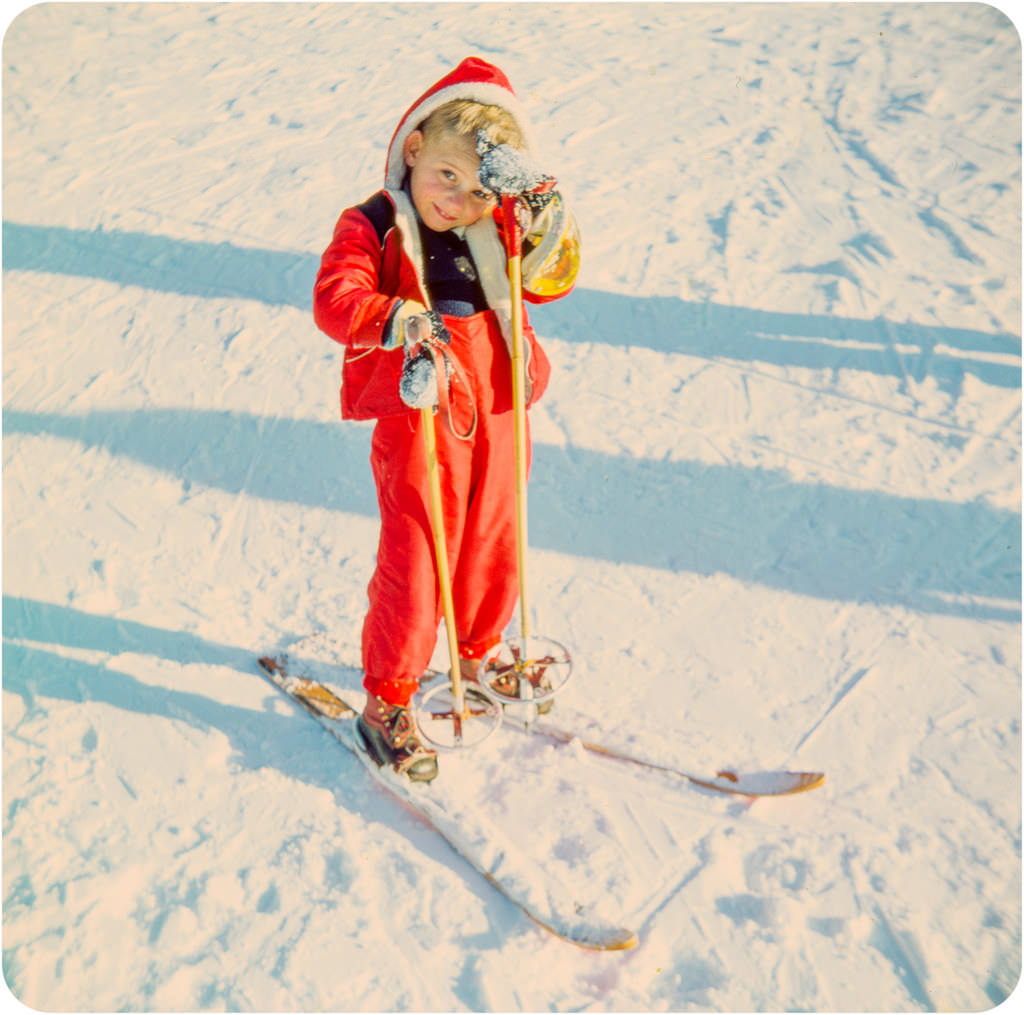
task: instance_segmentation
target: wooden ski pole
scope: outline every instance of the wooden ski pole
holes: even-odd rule
[[[465,702],[462,684],[452,591],[445,530],[434,414],[432,408],[421,408],[421,415],[426,453],[431,513],[431,523],[439,587],[446,630],[450,662],[450,676],[456,722],[465,712]]]
[[[522,231],[518,216],[518,198],[506,195],[502,199],[504,224],[508,241],[508,274],[510,286],[511,349],[515,452],[515,492],[518,582],[519,590],[521,635],[524,653],[529,632],[529,606],[527,594],[527,449],[525,375],[522,290]]]

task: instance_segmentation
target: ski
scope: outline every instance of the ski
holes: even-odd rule
[[[739,772],[729,769],[716,769],[713,773],[696,771],[645,758],[592,738],[586,731],[576,728],[586,721],[563,723],[548,717],[524,718],[522,710],[515,706],[505,709],[504,725],[521,733],[537,735],[561,744],[577,744],[588,752],[611,761],[646,771],[670,776],[707,791],[749,798],[780,797],[802,793],[821,787],[826,781],[826,773],[818,771],[771,770],[750,772]],[[338,655],[337,650],[321,641],[318,636],[313,639],[320,653],[327,652],[335,659],[326,665],[335,666],[360,683],[361,675],[359,668]],[[448,674],[429,669],[422,675],[421,684],[425,687],[440,680],[448,680]]]
[[[753,798],[791,795],[820,787],[826,780],[823,772],[786,770],[739,773],[725,769],[717,771],[714,775],[703,775],[647,760],[615,748],[585,739],[576,733],[557,727],[544,718],[529,722],[506,713],[504,723],[524,732],[537,734],[559,743],[577,743],[587,751],[615,761],[678,777],[694,785],[717,792]]]
[[[643,769],[670,775],[707,790],[751,798],[786,796],[808,791],[822,786],[826,780],[824,772],[779,770],[741,773],[726,769],[716,771],[714,775],[689,771],[659,762],[655,762],[588,738],[580,731],[562,727],[548,717],[539,715],[532,719],[524,718],[519,705],[505,709],[504,724],[523,733],[539,735],[557,743],[568,744],[576,743],[586,751],[611,760]],[[431,669],[421,678],[424,685],[447,678],[446,674]]]
[[[538,881],[543,865],[527,856],[467,803],[438,783],[416,784],[385,767],[378,767],[365,750],[356,726],[357,710],[322,683],[309,677],[289,672],[287,656],[262,656],[258,661],[260,670],[275,686],[305,708],[331,734],[357,756],[369,773],[398,799],[413,807],[454,849],[508,899],[546,931],[581,948],[600,951],[627,950],[638,944],[637,933],[580,907],[557,883]]]

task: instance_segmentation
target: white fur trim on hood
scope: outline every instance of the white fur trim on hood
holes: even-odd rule
[[[525,153],[535,156],[535,145],[532,128],[524,107],[515,94],[507,78],[500,69],[477,57],[469,57],[427,90],[404,114],[389,145],[386,164],[385,187],[392,191],[400,189],[406,170],[403,151],[405,140],[433,112],[448,102],[458,100],[471,100],[502,107],[513,116],[523,137]]]

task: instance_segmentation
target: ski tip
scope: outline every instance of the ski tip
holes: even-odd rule
[[[800,793],[818,788],[825,783],[825,773],[821,772],[798,771],[778,773],[777,778],[777,785],[773,787],[765,787],[762,795],[777,795],[782,796]]]
[[[702,778],[692,775],[685,776],[692,782],[701,787],[719,792],[754,798],[786,796],[813,790],[824,784],[826,776],[824,772],[796,771],[774,771],[750,773],[737,773],[731,770],[719,770],[713,778]]]
[[[538,926],[557,937],[582,949],[594,951],[620,951],[632,949],[639,944],[639,937],[633,930],[600,920],[592,922],[576,919],[559,919],[556,914],[550,917],[539,914],[532,908],[512,899]],[[508,893],[502,886],[501,882],[490,873],[484,872],[484,876],[509,898]]]
[[[615,951],[629,950],[635,948],[639,943],[639,938],[637,933],[625,928],[617,930],[617,934],[610,943],[605,946],[602,950]]]
[[[798,778],[798,787],[793,792],[799,792],[816,788],[824,784],[826,777],[824,772],[802,772],[796,774]]]
[[[563,932],[552,926],[542,923],[545,928],[567,941],[583,949],[595,951],[621,951],[633,949],[640,943],[637,933],[627,928],[614,927],[588,928],[584,930],[575,929],[569,932]]]

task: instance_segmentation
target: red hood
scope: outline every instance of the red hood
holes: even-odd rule
[[[477,57],[469,57],[429,88],[403,115],[389,145],[386,167],[385,186],[390,189],[400,189],[405,172],[405,166],[402,151],[405,139],[432,112],[449,101],[460,99],[469,99],[502,107],[513,115],[522,133],[527,154],[533,154],[534,148],[531,125],[522,105],[516,96],[507,77],[499,68]]]

